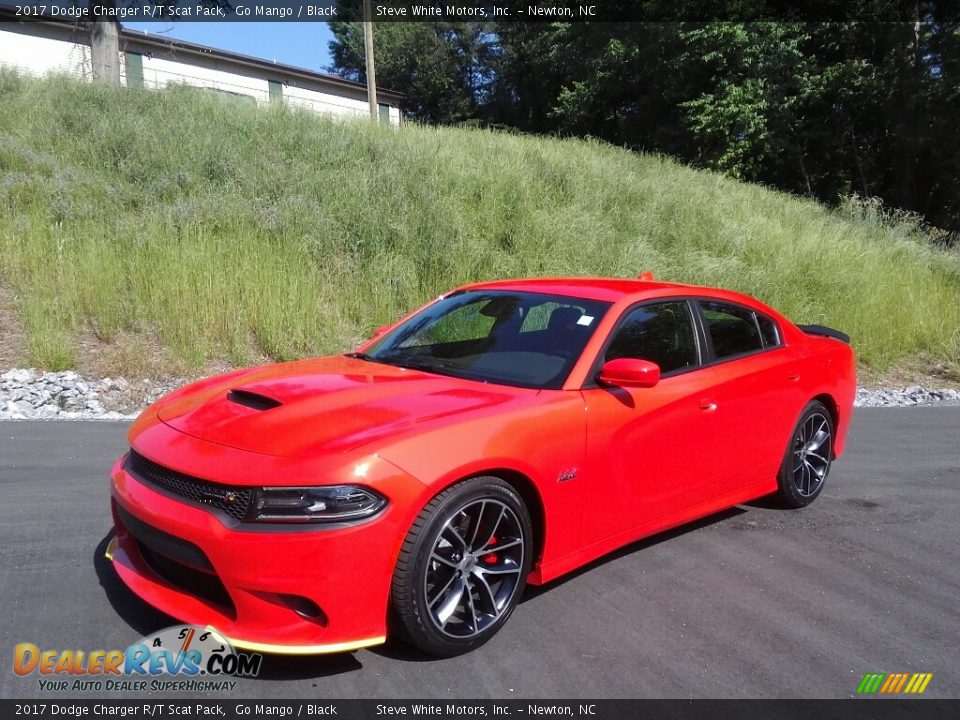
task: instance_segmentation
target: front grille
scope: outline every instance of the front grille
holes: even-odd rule
[[[236,520],[240,521],[246,518],[253,496],[253,491],[249,488],[224,485],[210,482],[166,468],[144,457],[131,448],[127,463],[128,470],[141,480],[198,506],[220,510]]]
[[[182,590],[204,601],[230,611],[230,614],[235,614],[235,608],[231,599],[222,583],[216,575],[192,568],[162,554],[154,551],[141,542],[137,542],[141,556],[150,568],[160,577],[174,587]]]

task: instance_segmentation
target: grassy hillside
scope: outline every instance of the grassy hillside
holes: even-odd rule
[[[933,249],[910,223],[898,225],[842,215],[814,203],[593,142],[552,140],[471,130],[407,127],[393,129],[365,122],[336,122],[278,107],[260,108],[186,89],[154,92],[94,87],[61,79],[36,81],[0,72],[0,284],[14,304],[25,339],[24,362],[51,368],[72,367],[97,343],[127,346],[121,369],[136,373],[146,353],[159,353],[182,367],[197,369],[214,360],[241,363],[338,351],[422,300],[465,281],[511,276],[556,274],[629,276],[650,268],[661,278],[723,286],[753,293],[798,321],[826,323],[851,333],[862,361],[880,367],[918,353],[955,364],[960,356],[960,255]]]

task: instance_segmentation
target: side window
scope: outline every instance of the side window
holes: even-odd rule
[[[605,354],[605,361],[621,358],[633,358],[649,360],[659,365],[662,373],[666,373],[698,365],[698,352],[692,319],[687,302],[666,302],[640,306],[630,312],[617,331]]]
[[[774,321],[767,317],[758,313],[755,313],[764,347],[774,347],[780,344],[779,334],[778,329]]]
[[[715,357],[719,359],[752,352],[763,349],[765,343],[755,313],[745,308],[713,302],[701,302],[705,324],[705,328],[711,339]]]

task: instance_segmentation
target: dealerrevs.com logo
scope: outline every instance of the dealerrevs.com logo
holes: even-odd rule
[[[143,638],[124,650],[72,650],[41,649],[33,643],[20,643],[14,647],[13,671],[20,676],[39,675],[38,684],[41,691],[131,691],[136,692],[165,690],[188,691],[232,691],[237,684],[236,677],[249,678],[259,675],[262,655],[236,651],[227,640],[210,628],[180,624]]]

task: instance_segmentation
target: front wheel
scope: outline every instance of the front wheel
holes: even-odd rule
[[[490,639],[505,623],[516,606],[525,586],[531,563],[531,522],[525,504],[510,485],[495,477],[478,477],[454,485],[431,500],[413,524],[401,549],[391,591],[391,607],[396,630],[413,645],[432,655],[453,656],[472,650]]]
[[[811,401],[804,409],[790,439],[778,476],[778,496],[785,505],[792,508],[799,508],[810,504],[821,492],[831,466],[833,449],[834,427],[831,414],[824,404],[818,401]]]

